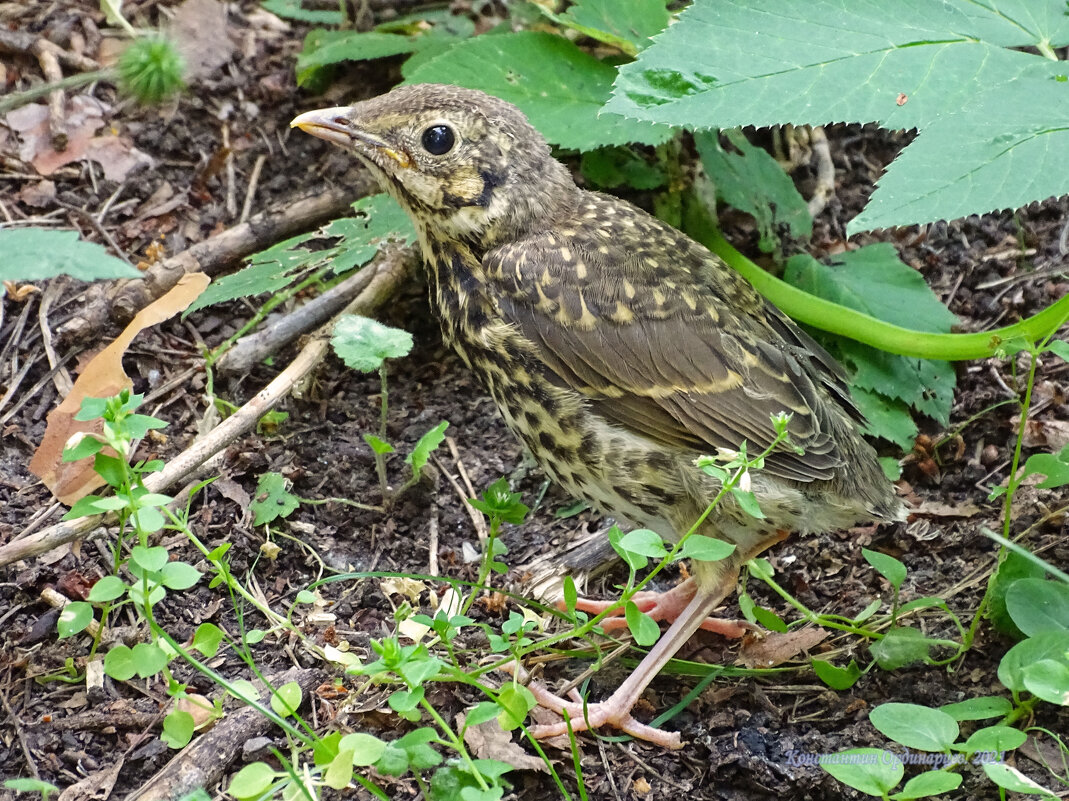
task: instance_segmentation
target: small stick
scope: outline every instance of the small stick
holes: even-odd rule
[[[249,184],[247,189],[239,222],[244,223],[250,215],[253,200],[257,187],[260,174],[267,157],[265,154],[260,154],[256,160],[249,180]]]

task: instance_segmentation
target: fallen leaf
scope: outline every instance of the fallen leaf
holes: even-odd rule
[[[101,136],[95,136],[96,131],[105,125],[104,114],[110,108],[94,98],[77,94],[68,101],[64,120],[68,135],[68,146],[62,151],[53,150],[49,123],[49,110],[46,104],[29,104],[6,114],[6,122],[19,136],[22,143],[19,149],[19,156],[22,161],[29,163],[42,175],[50,175],[64,165],[87,158],[99,162],[107,179],[118,182],[123,180],[130,171],[139,166],[153,166],[155,162],[152,157],[134,147],[132,143],[111,133]]]
[[[978,506],[970,502],[955,504],[948,504],[937,501],[926,500],[910,510],[912,514],[921,516],[934,517],[969,518],[974,516],[981,511]]]
[[[406,577],[390,577],[379,582],[380,591],[385,595],[400,595],[406,598],[412,603],[416,603],[421,593],[428,589],[428,585],[424,582]]]
[[[828,637],[830,632],[818,627],[807,626],[782,633],[772,631],[761,638],[747,638],[740,650],[739,661],[748,668],[767,668],[774,667],[793,658],[802,652],[811,649]]]
[[[188,712],[193,719],[195,730],[201,731],[211,727],[218,720],[221,715],[215,708],[210,699],[202,695],[188,692],[185,697],[178,700],[175,706],[176,710]]]
[[[1056,453],[1069,444],[1069,422],[1055,419],[1029,419],[1026,423],[1022,441],[1025,447],[1032,448],[1042,448]],[[1016,429],[1021,422],[1018,416],[1011,419],[1011,425]]]
[[[58,801],[92,801],[109,798],[116,782],[125,764],[125,756],[120,753],[116,762],[107,768],[93,773],[74,784],[70,785],[63,790],[58,797]]]
[[[167,32],[175,41],[186,63],[186,77],[193,79],[207,76],[231,58],[235,48],[229,34],[229,25],[226,7],[217,0],[186,0],[175,12]]]
[[[480,724],[469,726],[464,733],[464,741],[477,758],[496,760],[503,762],[518,770],[533,770],[549,773],[548,767],[542,758],[527,753],[522,747],[512,741],[511,734],[503,730],[496,718]],[[458,725],[463,726],[464,715],[458,715]]]
[[[93,358],[76,380],[70,394],[49,414],[45,434],[29,465],[30,471],[39,477],[62,503],[69,505],[106,483],[92,468],[93,460],[85,459],[65,464],[61,460],[63,449],[70,438],[77,433],[99,433],[102,429],[101,421],[75,421],[75,417],[85,397],[110,397],[133,384],[122,368],[122,358],[133,339],[144,329],[166,320],[185,309],[203,292],[210,280],[204,273],[188,273],[170,291],[140,311],[114,341]]]
[[[56,186],[54,182],[49,180],[44,180],[28,184],[18,193],[17,197],[22,203],[35,208],[42,208],[50,205],[56,199]]]

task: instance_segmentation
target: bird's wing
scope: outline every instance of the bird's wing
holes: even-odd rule
[[[752,455],[769,446],[775,435],[770,416],[784,412],[793,414],[788,433],[805,454],[781,446],[766,459],[766,473],[804,482],[831,478],[843,461],[834,431],[843,421],[843,412],[854,415],[839,366],[812,340],[713,255],[679,233],[646,218],[643,224],[656,223],[658,237],[669,236],[676,250],[671,268],[648,262],[642,247],[622,248],[580,231],[538,235],[488,252],[483,263],[504,319],[517,326],[534,346],[551,380],[584,394],[593,410],[615,424],[663,443],[709,452],[718,447],[736,449],[744,439]]]

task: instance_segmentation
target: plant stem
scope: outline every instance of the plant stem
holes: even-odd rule
[[[386,443],[388,411],[388,393],[386,365],[385,360],[379,365],[380,383],[380,414],[379,439]],[[389,493],[386,474],[385,454],[379,453],[377,449],[374,449],[376,471],[378,475],[383,502],[389,504]]]
[[[1045,338],[1057,330],[1069,317],[1069,296],[1063,297],[1042,311],[1013,325],[985,332],[962,334],[941,334],[911,330],[879,320],[863,313],[812,295],[777,278],[761,268],[738,251],[715,228],[691,233],[700,237],[702,243],[746,278],[758,292],[795,320],[819,329],[850,338],[888,352],[911,357],[945,360],[964,360],[990,357],[1004,340],[1022,336],[1032,342]]]
[[[58,89],[71,89],[86,85],[101,80],[113,81],[115,77],[115,70],[108,68],[81,73],[69,76],[57,81],[40,85],[0,100],[0,114],[4,114],[36,99],[45,96]]]

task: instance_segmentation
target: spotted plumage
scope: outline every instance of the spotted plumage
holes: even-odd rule
[[[751,485],[766,519],[749,518],[728,499],[706,522],[702,532],[737,544],[736,556],[722,562],[697,564],[697,597],[706,601],[689,625],[691,632],[726,590],[741,563],[777,538],[777,530],[816,532],[900,516],[900,505],[857,427],[859,415],[849,398],[841,369],[826,352],[717,257],[676,230],[620,199],[580,189],[518,108],[483,93],[451,87],[418,84],[352,106],[311,112],[296,118],[294,125],[345,147],[366,163],[414,220],[425,259],[432,305],[447,341],[484,383],[510,429],[524,441],[547,472],[570,492],[623,519],[674,539],[687,531],[717,493],[719,484],[694,466],[695,457],[746,444],[752,454],[773,442],[772,414],[790,413],[790,436],[803,454],[783,445],[772,452]]]

